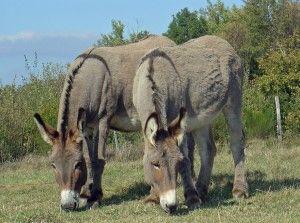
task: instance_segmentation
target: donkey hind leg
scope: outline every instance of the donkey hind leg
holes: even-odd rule
[[[232,193],[233,193],[233,197],[238,198],[244,198],[249,196],[248,191],[248,185],[246,179],[245,169],[244,165],[245,161],[245,154],[244,150],[245,146],[245,138],[241,118],[240,112],[236,112],[229,109],[231,108],[226,106],[223,112],[227,121],[229,129],[230,139],[230,146],[233,156],[235,168],[233,188]]]
[[[193,182],[191,170],[191,164],[189,158],[189,154],[187,142],[187,136],[185,136],[179,141],[179,146],[184,157],[180,164],[179,171],[180,174],[182,178],[184,192],[185,202],[189,209],[195,209],[200,207],[201,203],[202,203],[200,198],[199,197]]]
[[[212,129],[210,125],[208,125],[193,133],[194,137],[194,139],[197,145],[199,150],[200,150],[201,166],[200,170],[196,184],[196,187],[199,195],[202,201],[207,201],[208,190],[213,166],[214,159],[216,151],[216,147],[214,141],[212,131]]]

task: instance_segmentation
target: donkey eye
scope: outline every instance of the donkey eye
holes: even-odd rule
[[[51,163],[51,167],[55,169],[56,169],[56,165],[53,163]]]
[[[157,162],[153,162],[155,161],[151,162],[151,164],[155,167],[153,168],[159,169],[160,167],[159,163]]]

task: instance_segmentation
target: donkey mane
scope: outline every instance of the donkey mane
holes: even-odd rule
[[[160,57],[164,58],[170,62],[170,63],[173,67],[177,74],[178,74],[177,70],[174,63],[170,57],[163,51],[157,48],[153,50],[149,53],[142,57],[141,61],[140,62],[139,66],[148,59],[151,61],[151,67],[149,68],[153,68],[153,61],[156,57]]]
[[[163,94],[159,89],[156,83],[153,78],[154,70],[154,65],[153,63],[155,58],[160,57],[165,58],[171,64],[175,71],[178,76],[179,76],[176,68],[173,62],[169,56],[164,52],[158,49],[154,49],[149,53],[142,58],[140,63],[139,66],[148,59],[148,75],[146,76],[148,80],[149,80],[151,84],[152,94],[152,99],[157,115],[158,120],[159,128],[166,130],[167,130],[167,119],[165,103],[163,99]]]
[[[92,48],[84,57],[82,61],[79,63],[77,67],[75,67],[69,76],[67,82],[66,82],[67,84],[65,92],[65,94],[63,106],[64,106],[63,111],[61,124],[61,128],[62,138],[64,142],[66,138],[66,129],[68,124],[69,106],[71,91],[73,87],[73,83],[75,78],[78,73],[80,68],[82,67],[84,63],[91,53],[95,48]]]

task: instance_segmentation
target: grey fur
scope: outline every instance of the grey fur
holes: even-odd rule
[[[57,131],[45,125],[38,114],[35,117],[39,128],[42,135],[46,141],[52,144],[54,152],[67,150],[68,153],[63,152],[59,154],[78,153],[78,147],[83,145],[73,142],[71,138],[75,134],[84,139],[83,146],[87,148],[88,154],[87,161],[87,165],[89,172],[85,187],[80,191],[92,202],[96,202],[102,198],[101,180],[105,162],[105,153],[106,141],[108,134],[110,128],[125,131],[137,131],[141,128],[138,116],[132,102],[132,86],[136,69],[140,62],[141,57],[151,49],[163,46],[173,46],[176,44],[166,37],[150,35],[145,39],[135,43],[114,47],[101,47],[88,49],[76,58],[69,68],[69,73],[66,78],[63,90],[61,96],[58,116]],[[84,119],[79,127],[77,121],[79,111],[84,112]],[[59,137],[54,139],[51,135],[54,131]],[[56,157],[60,160],[68,160],[68,157]],[[82,156],[82,150],[79,150],[81,154]]]
[[[235,178],[233,190],[233,195],[237,197],[248,196],[244,167],[244,142],[243,129],[241,121],[242,88],[243,76],[243,68],[239,57],[229,43],[219,37],[213,36],[204,36],[181,45],[172,47],[163,47],[153,50],[143,57],[134,80],[133,93],[133,101],[139,115],[143,129],[147,129],[148,122],[148,118],[151,114],[155,113],[162,116],[157,119],[162,120],[166,120],[168,126],[178,115],[181,107],[186,108],[187,114],[181,127],[184,132],[193,134],[195,142],[201,147],[201,170],[196,185],[198,192],[202,199],[206,196],[210,178],[214,154],[215,154],[215,146],[211,130],[211,124],[214,118],[223,110],[229,126],[231,139],[231,148],[233,153],[235,166]],[[165,106],[155,106],[155,98],[156,92],[160,93],[160,100],[164,102]],[[145,135],[146,140],[146,144],[150,142],[149,136]],[[189,182],[190,180],[191,176],[187,176]],[[151,149],[149,145],[145,149]],[[152,77],[150,82],[149,75]]]

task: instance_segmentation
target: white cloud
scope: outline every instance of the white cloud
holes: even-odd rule
[[[0,56],[9,55],[25,54],[29,52],[36,52],[39,54],[51,54],[52,56],[75,52],[74,54],[78,52],[78,50],[83,50],[91,45],[97,41],[98,35],[90,33],[40,33],[27,31],[25,32],[21,32],[14,35],[0,35]]]
[[[83,39],[87,39],[96,38],[97,36],[96,34],[88,33],[79,34],[77,33],[40,33],[29,31],[23,31],[25,32],[20,32],[16,34],[12,35],[0,35],[0,42],[4,42],[8,41],[12,42],[19,41],[28,41],[36,39],[49,38],[70,38]]]
[[[13,35],[0,35],[0,41],[10,41],[12,42],[20,40],[28,40],[33,39],[36,35],[36,33],[32,32],[20,32],[20,33]]]

